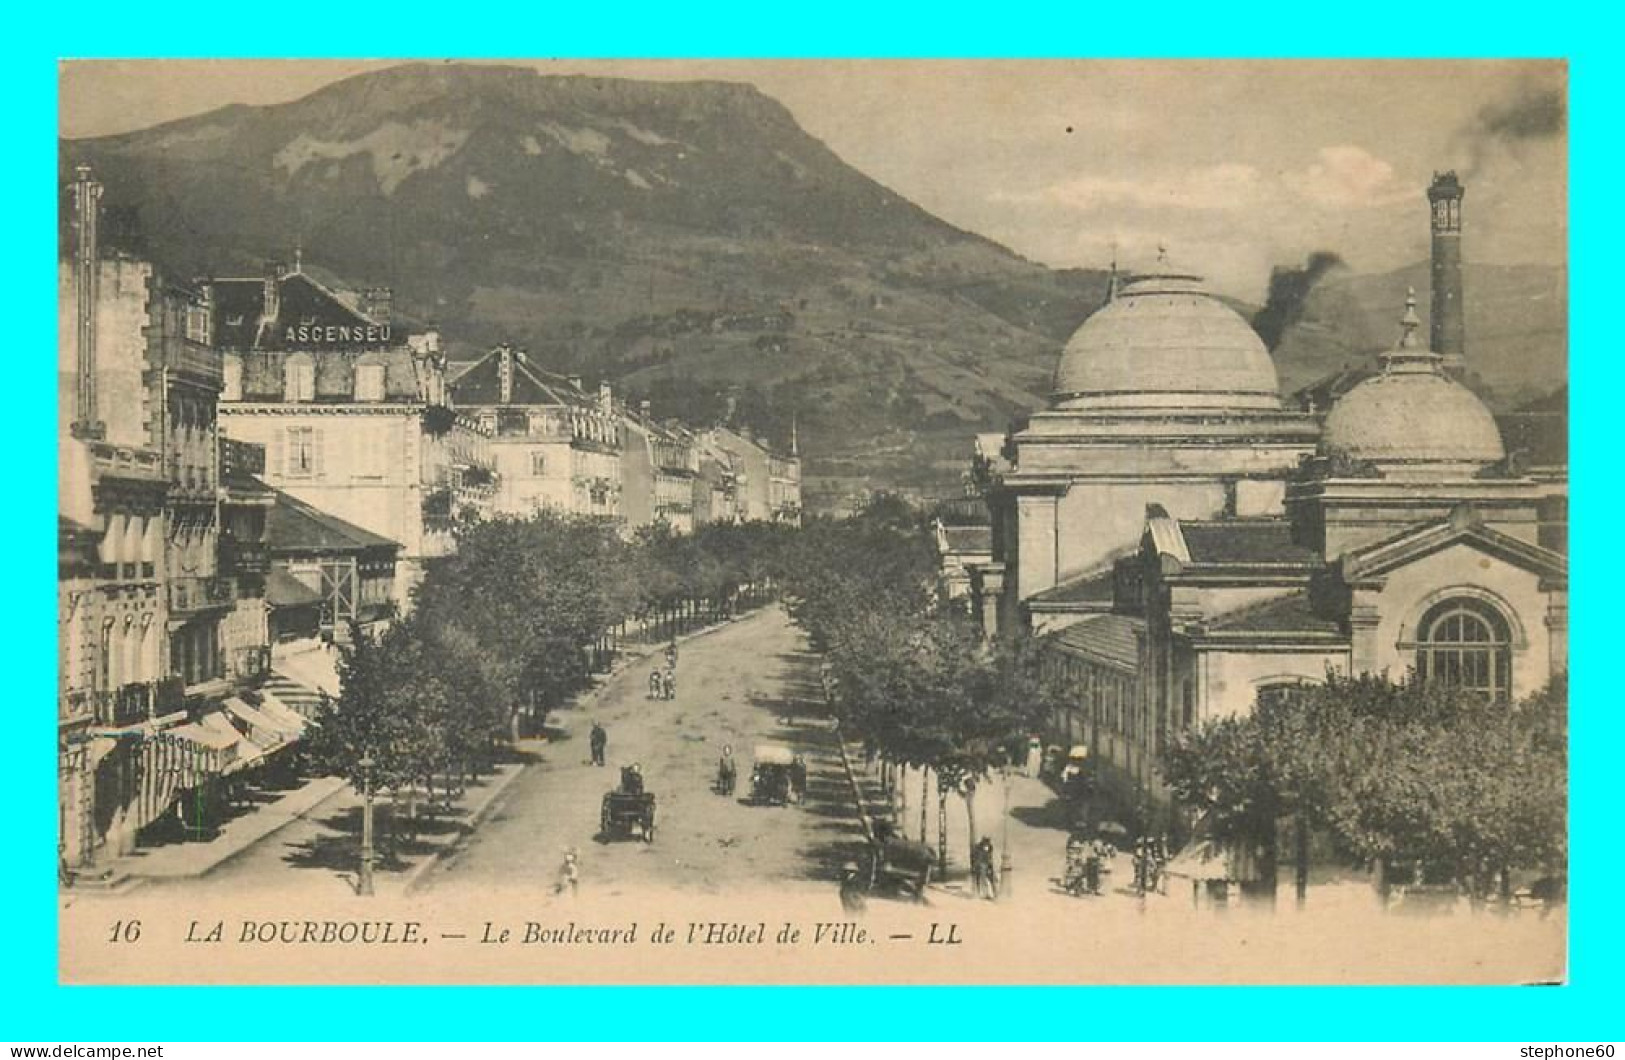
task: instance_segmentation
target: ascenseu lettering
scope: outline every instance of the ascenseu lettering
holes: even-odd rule
[[[391,326],[374,324],[358,325],[301,325],[288,326],[285,330],[285,341],[289,343],[340,343],[344,342],[367,343],[388,343],[391,339]]]

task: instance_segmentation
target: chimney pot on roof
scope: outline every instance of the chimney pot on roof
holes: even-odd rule
[[[599,400],[601,411],[607,414],[613,412],[613,394],[610,384],[606,383],[600,383],[599,388]]]
[[[643,418],[649,419],[651,415],[651,401],[647,399],[640,400],[640,412]]]
[[[287,269],[281,262],[267,261],[264,269],[262,318],[267,321],[275,321],[280,315],[280,285]]]
[[[581,376],[576,375],[568,376],[568,380],[570,384],[575,390],[580,391],[583,389]]]
[[[364,292],[362,307],[364,314],[380,324],[387,324],[391,322],[392,312],[392,288],[386,286],[369,288]]]

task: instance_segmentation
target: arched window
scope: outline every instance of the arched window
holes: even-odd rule
[[[1481,601],[1456,597],[1437,604],[1426,613],[1418,627],[1417,668],[1422,680],[1480,693],[1492,699],[1509,698],[1511,685],[1511,639],[1507,622],[1499,612]]]

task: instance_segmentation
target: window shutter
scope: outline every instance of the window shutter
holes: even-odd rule
[[[268,473],[279,478],[285,476],[287,471],[284,461],[284,436],[287,429],[274,429],[270,435],[266,465]]]
[[[323,475],[323,429],[318,427],[313,429],[311,437],[312,460],[312,476],[319,478]]]

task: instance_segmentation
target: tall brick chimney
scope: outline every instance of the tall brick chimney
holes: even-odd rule
[[[1431,208],[1431,288],[1430,343],[1432,351],[1443,356],[1445,369],[1457,376],[1465,370],[1465,334],[1461,255],[1461,210],[1464,188],[1454,171],[1435,174],[1427,193]]]

